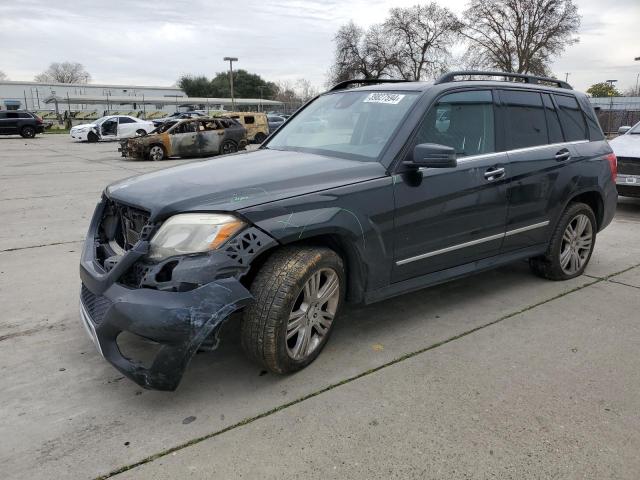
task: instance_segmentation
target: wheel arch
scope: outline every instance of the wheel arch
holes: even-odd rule
[[[588,205],[592,210],[596,218],[598,232],[601,228],[604,220],[604,199],[602,193],[597,190],[591,189],[575,193],[565,204],[559,215],[561,216],[562,214],[570,204],[579,202]]]
[[[353,247],[353,243],[346,238],[338,234],[319,234],[306,237],[302,239],[279,243],[252,259],[249,271],[242,277],[241,282],[247,289],[251,284],[257,273],[262,267],[269,257],[279,250],[289,246],[302,246],[325,247],[331,249],[339,255],[343,262],[345,270],[345,275],[347,279],[346,292],[346,300],[353,303],[360,303],[364,300],[365,280],[366,276],[363,270],[363,263],[360,258],[357,249]]]

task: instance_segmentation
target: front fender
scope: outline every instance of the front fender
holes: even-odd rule
[[[331,237],[339,240],[348,255],[348,266],[352,272],[355,267],[362,270],[362,286],[367,290],[386,286],[390,280],[390,274],[393,257],[393,189],[391,177],[383,177],[354,184],[242,209],[238,212],[282,244],[289,244],[306,240]]]

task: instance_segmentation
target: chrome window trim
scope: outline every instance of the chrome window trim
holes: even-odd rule
[[[509,150],[498,152],[492,152],[458,158],[457,162],[460,164],[474,161],[481,160],[495,156],[507,155],[511,153],[520,153],[530,151],[534,151],[549,147],[560,147],[568,145],[574,145],[591,142],[587,139],[568,142],[559,142],[557,143],[540,145]],[[420,170],[426,169],[428,167],[421,167]]]
[[[404,265],[416,261],[446,253],[460,249],[495,240],[522,233],[549,225],[549,220],[511,230],[498,234],[455,245],[434,251],[429,252],[394,262],[398,266]]]

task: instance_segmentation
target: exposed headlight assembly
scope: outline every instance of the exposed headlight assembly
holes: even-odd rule
[[[173,256],[205,252],[216,249],[244,227],[245,223],[233,216],[222,214],[189,213],[176,215],[165,221],[151,240],[148,258],[157,261]]]

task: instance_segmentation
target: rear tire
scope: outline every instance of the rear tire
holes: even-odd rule
[[[241,329],[242,346],[248,357],[275,373],[290,373],[304,368],[317,358],[329,339],[335,320],[342,306],[345,295],[345,275],[342,259],[331,249],[320,247],[297,247],[284,247],[274,253],[261,268],[252,283],[250,290],[255,299],[254,303],[244,311]]]
[[[143,129],[139,129],[136,131],[136,135],[139,136],[143,136],[147,135],[147,132]]]
[[[267,137],[264,133],[260,132],[254,136],[254,142],[258,143],[259,144],[263,143],[266,139]]]
[[[34,138],[36,134],[36,131],[34,127],[30,126],[24,126],[21,131],[20,134],[23,138]]]
[[[596,218],[591,208],[583,203],[572,203],[567,208],[559,220],[554,231],[547,251],[543,256],[531,258],[529,262],[531,270],[537,275],[550,280],[568,280],[583,274],[592,254],[595,244],[597,228]]]

